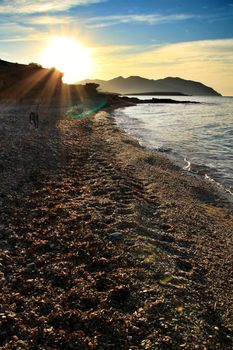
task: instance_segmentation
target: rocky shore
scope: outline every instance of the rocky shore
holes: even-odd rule
[[[0,298],[0,349],[129,349],[133,350],[144,349],[199,349],[232,350],[233,323],[232,272],[232,238],[233,216],[232,206],[206,181],[189,176],[161,155],[143,148],[133,139],[118,129],[113,118],[107,111],[98,112],[94,117],[81,120],[62,118],[63,111],[49,109],[44,113],[37,130],[28,123],[27,108],[0,109],[0,169],[1,177],[0,200]]]

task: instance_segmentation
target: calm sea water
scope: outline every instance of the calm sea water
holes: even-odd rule
[[[176,159],[182,167],[188,171],[198,173],[223,185],[231,192],[233,192],[233,97],[181,97],[171,96],[172,99],[194,101],[201,102],[201,104],[182,104],[172,105],[160,103],[158,104],[144,104],[117,110],[115,114],[117,122],[123,129],[137,138],[142,145],[165,153],[169,156]],[[136,96],[143,99],[153,98],[150,96]],[[164,97],[158,96],[160,99]]]

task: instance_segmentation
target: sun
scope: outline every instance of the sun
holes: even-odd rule
[[[93,70],[93,63],[91,59],[91,50],[82,46],[81,44],[74,39],[67,37],[60,36],[58,37],[54,37],[50,39],[49,44],[43,52],[42,55],[41,62],[43,66],[48,68],[55,67],[60,71],[64,73],[63,81],[66,83],[72,83],[80,81],[89,77]]]

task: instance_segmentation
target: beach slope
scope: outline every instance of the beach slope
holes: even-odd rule
[[[160,154],[142,148],[137,141],[118,129],[113,117],[106,111],[101,111],[92,118],[79,120],[56,117],[42,120],[39,129],[34,129],[23,115],[1,115],[1,148],[0,169],[1,173],[0,264],[1,300],[0,320],[1,324],[0,349],[217,349],[232,349],[232,280],[232,238],[233,214],[231,206],[208,182],[189,176]]]

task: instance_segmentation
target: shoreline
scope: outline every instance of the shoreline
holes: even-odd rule
[[[136,140],[143,149],[150,151],[160,155],[179,168],[181,172],[184,172],[184,174],[200,180],[200,181],[204,181],[203,180],[212,185],[215,191],[219,192],[219,197],[221,197],[224,202],[227,201],[231,207],[233,204],[233,194],[231,186],[227,185],[222,181],[215,178],[210,174],[199,171],[203,168],[201,165],[194,163],[190,163],[190,161],[184,158],[179,155],[175,155],[171,149],[167,150],[162,148],[151,147],[144,144],[139,141],[137,137],[130,133],[121,126],[117,124],[120,130],[124,132],[131,137]],[[113,116],[114,120],[117,117]],[[182,162],[188,165],[181,164]]]
[[[196,176],[205,179],[210,182],[218,189],[220,193],[219,195],[225,197],[225,199],[232,203],[233,203],[233,191],[232,184],[230,180],[230,171],[223,173],[223,166],[219,168],[205,165],[205,158],[201,158],[191,161],[186,155],[182,155],[182,152],[186,152],[180,147],[173,148],[169,143],[167,147],[163,145],[166,140],[162,140],[163,144],[159,147],[157,143],[153,144],[144,137],[144,139],[140,137],[140,127],[136,128],[133,123],[133,129],[127,126],[127,121],[121,116],[124,112],[125,107],[120,107],[115,109],[115,111],[120,110],[113,116],[117,119],[120,118],[120,121],[117,121],[119,128],[131,136],[138,140],[141,146],[149,150],[155,151],[169,159],[173,163],[181,167],[183,171],[186,171],[188,176]],[[138,119],[140,124],[144,120],[139,119]],[[130,115],[129,117],[126,112],[126,117],[130,119]],[[154,136],[156,139],[156,135],[152,134],[152,138]],[[192,153],[188,155],[192,158]],[[204,103],[199,101],[198,103]],[[128,125],[131,125],[130,121]],[[134,129],[138,131],[136,133]]]
[[[3,350],[19,346],[36,350],[39,346],[45,349],[148,349],[205,349],[227,350],[232,348],[233,325],[231,320],[233,302],[231,294],[233,280],[231,267],[233,214],[232,207],[219,197],[210,184],[186,175],[162,155],[143,148],[134,138],[119,129],[112,115],[112,108],[98,113],[92,118],[78,120],[65,118],[42,121],[38,130],[33,129],[22,114],[22,119],[15,117],[1,125],[1,148],[4,152],[0,159],[2,175],[0,232],[1,238],[0,273],[2,292],[1,322],[2,332],[0,344]]]
[[[227,187],[224,186],[224,183],[219,182],[216,180],[211,178],[206,180],[206,174],[202,174],[191,170],[187,170],[181,165],[179,160],[173,155],[167,154],[166,152],[158,150],[158,149],[141,144],[137,137],[125,130],[119,125],[117,121],[117,117],[114,115],[114,111],[123,107],[121,105],[120,107],[108,108],[102,110],[107,113],[107,118],[110,122],[111,126],[120,134],[122,138],[126,137],[129,141],[125,143],[132,143],[135,147],[140,149],[152,157],[162,159],[162,164],[167,162],[173,171],[177,171],[180,175],[188,178],[192,178],[193,180],[198,182],[202,185],[206,186],[207,191],[214,193],[214,196],[218,197],[217,201],[221,203],[222,207],[226,205],[229,209],[233,209],[232,194]],[[103,112],[99,111],[96,115]],[[199,165],[193,164],[195,167]],[[183,159],[188,163],[188,160]]]

